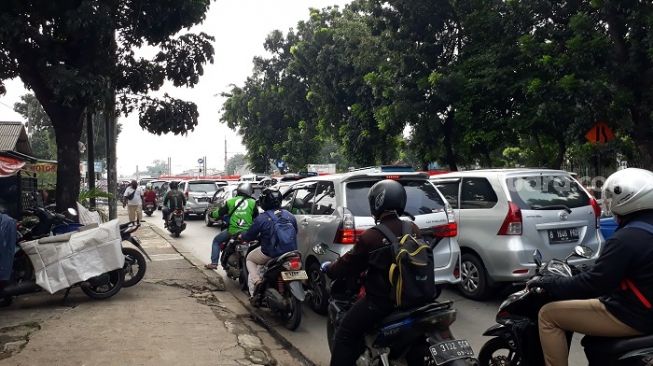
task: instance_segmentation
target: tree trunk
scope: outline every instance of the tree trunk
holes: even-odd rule
[[[447,116],[443,125],[443,134],[444,138],[443,140],[445,147],[445,155],[446,162],[449,167],[450,171],[458,171],[456,154],[455,154],[453,145],[454,133],[453,129],[454,127],[454,113],[452,110]]]
[[[639,151],[639,166],[644,169],[653,170],[653,121],[648,117],[651,112],[649,111],[642,111],[638,105],[631,108],[631,113],[634,124],[634,129],[632,137]]]
[[[560,141],[559,139],[558,144],[558,151],[553,161],[552,160],[552,164],[551,168],[554,169],[561,169],[563,163],[567,148],[565,141]]]
[[[107,175],[107,192],[111,194],[110,198],[108,199],[109,207],[109,218],[113,220],[113,219],[117,218],[117,176],[116,135],[116,125],[115,102],[115,92],[110,87],[105,102],[105,129],[106,147]]]
[[[66,116],[56,124],[53,118],[53,123],[57,145],[57,168],[56,199],[56,208],[57,212],[63,212],[70,208],[76,208],[76,203],[78,199],[80,188],[80,153],[78,144],[81,138],[82,126],[81,118],[82,118],[81,109],[76,117],[77,123],[72,120],[66,120]],[[76,124],[80,128],[74,128]],[[50,114],[51,119],[54,116]]]

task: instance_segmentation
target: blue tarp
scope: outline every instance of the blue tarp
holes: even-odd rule
[[[5,281],[10,279],[15,251],[17,235],[16,221],[8,215],[0,214],[0,281]]]

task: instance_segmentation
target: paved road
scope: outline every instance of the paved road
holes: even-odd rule
[[[473,301],[462,297],[454,289],[446,290],[441,295],[440,300],[453,300],[458,311],[456,320],[451,329],[456,337],[469,340],[477,353],[488,338],[482,336],[482,332],[493,324],[497,309],[502,299],[496,299],[484,302]],[[278,327],[280,333],[311,360],[319,365],[328,365],[330,357],[327,344],[325,318],[315,313],[306,306],[300,327],[294,332],[287,331],[282,326]],[[180,238],[174,238],[173,241],[179,248],[190,252],[204,263],[210,262],[211,240],[220,232],[218,228],[205,226],[203,220],[190,218],[187,222],[187,229],[182,233]],[[578,336],[574,338],[570,358],[570,365],[582,365],[586,364]],[[225,279],[228,290],[234,293],[244,301],[247,297],[235,286],[234,282],[228,279],[220,269],[219,271]],[[163,228],[160,211],[157,211],[153,217],[148,219]]]

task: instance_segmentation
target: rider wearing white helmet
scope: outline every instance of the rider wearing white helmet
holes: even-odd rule
[[[644,169],[628,168],[615,173],[608,178],[603,187],[603,195],[606,206],[614,215],[619,225],[616,232],[605,244],[599,257],[590,269],[572,277],[544,277],[530,282],[528,287],[540,287],[550,296],[557,300],[544,306],[539,313],[539,333],[547,365],[567,365],[568,349],[565,331],[571,331],[594,336],[613,337],[625,337],[653,333],[653,173]]]

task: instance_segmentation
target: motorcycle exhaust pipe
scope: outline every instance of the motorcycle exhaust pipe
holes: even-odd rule
[[[0,298],[4,297],[8,297],[21,295],[35,292],[41,289],[35,282],[29,281],[24,281],[19,283],[14,283],[7,285],[4,289],[0,290]]]
[[[265,299],[267,303],[270,308],[282,311],[286,309],[288,306],[287,300],[275,289],[269,288],[265,292]]]

